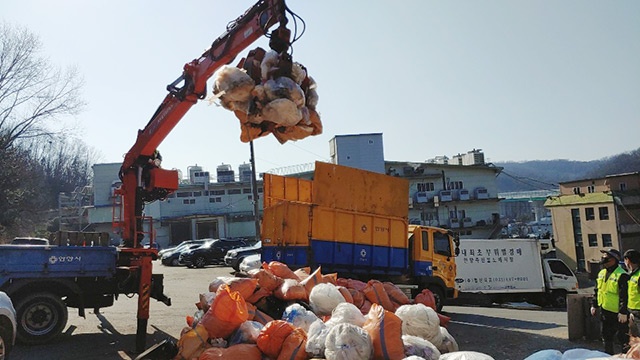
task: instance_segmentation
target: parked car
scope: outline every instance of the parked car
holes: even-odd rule
[[[244,247],[248,245],[247,240],[242,238],[234,238],[232,239],[216,239],[215,241],[209,242],[195,249],[193,249],[181,253],[179,257],[179,262],[189,267],[201,268],[207,265],[214,264],[224,264],[224,257],[229,250],[240,247]]]
[[[16,319],[16,312],[11,300],[4,292],[0,291],[0,359],[7,359],[9,353],[15,344],[17,324]]]
[[[246,247],[242,247],[234,249],[228,251],[224,258],[225,265],[232,267],[235,271],[239,271],[239,266],[243,259],[249,255],[260,254],[262,247],[261,241],[259,241],[254,244]]]
[[[31,237],[15,237],[11,242],[12,245],[50,245],[49,240],[43,238]]]
[[[248,274],[250,270],[258,269],[261,267],[262,263],[261,259],[261,255],[259,252],[258,254],[254,254],[246,256],[241,262],[238,267],[239,267],[239,273],[244,274]]]
[[[194,249],[203,245],[209,241],[213,241],[215,239],[201,239],[199,240],[190,240],[182,242],[182,243],[174,248],[170,249],[162,254],[161,259],[161,264],[168,266],[177,266],[182,264],[179,261],[179,257],[182,252],[187,251]]]

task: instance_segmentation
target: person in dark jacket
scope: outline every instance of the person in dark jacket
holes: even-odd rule
[[[628,332],[627,287],[629,276],[626,272],[619,264],[622,258],[620,252],[616,249],[611,249],[599,250],[603,253],[600,263],[603,267],[598,274],[596,282],[595,293],[591,309],[591,315],[595,316],[599,307],[600,313],[602,336],[604,344],[604,351],[609,354],[614,354],[614,341],[616,340],[624,348],[628,343]]]

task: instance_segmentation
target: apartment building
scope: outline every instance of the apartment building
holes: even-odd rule
[[[409,219],[410,223],[448,228],[459,234],[461,238],[495,238],[500,236],[502,226],[500,222],[499,205],[496,177],[500,172],[501,168],[486,164],[462,165],[454,165],[431,162],[418,163],[397,161],[384,161],[387,175],[402,177],[409,181]]]
[[[589,272],[593,275],[598,269],[598,262],[601,256],[600,249],[611,247],[623,252],[631,248],[640,249],[640,172],[618,174],[592,179],[586,179],[560,183],[560,195],[548,197],[545,205],[551,212],[555,245],[557,250],[557,255],[576,270]]]

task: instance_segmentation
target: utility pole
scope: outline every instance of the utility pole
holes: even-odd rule
[[[254,153],[253,140],[251,140],[249,144],[250,144],[250,154],[251,176],[252,197],[253,203],[253,208],[255,231],[256,235],[255,237],[256,241],[260,240],[260,228],[259,205],[259,200],[257,184],[256,173],[255,158]]]

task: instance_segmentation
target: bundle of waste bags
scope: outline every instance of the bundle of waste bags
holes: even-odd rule
[[[272,133],[281,144],[291,140],[299,140],[311,135],[322,134],[322,124],[316,108],[318,102],[317,85],[313,78],[308,75],[306,67],[299,63],[291,61],[286,54],[280,54],[272,50],[267,52],[260,48],[251,51],[249,56],[241,61],[237,67],[224,66],[214,74],[213,100],[217,99],[224,108],[234,112],[241,125],[241,141],[246,142]]]
[[[371,280],[366,283],[358,280],[338,278],[336,274],[321,274],[321,267],[312,272],[309,268],[292,270],[285,264],[273,261],[251,272],[249,277],[218,277],[209,284],[208,291],[200,294],[194,314],[186,317],[186,325],[179,338],[177,359],[229,359],[254,360],[308,359],[349,360],[387,359],[396,360],[407,359],[492,360],[490,356],[476,352],[460,351],[456,341],[446,328],[449,318],[436,312],[433,296],[428,290],[422,292],[421,302],[411,300],[394,284]]]

